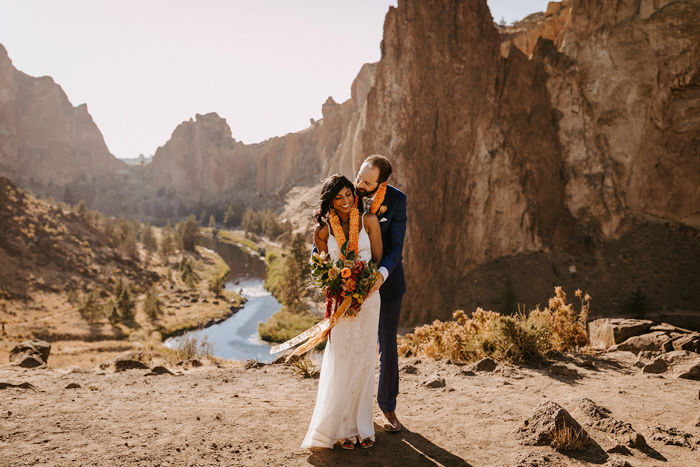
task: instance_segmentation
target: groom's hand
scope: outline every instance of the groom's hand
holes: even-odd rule
[[[370,290],[368,294],[368,297],[379,290],[384,281],[384,277],[380,274],[378,279]]]

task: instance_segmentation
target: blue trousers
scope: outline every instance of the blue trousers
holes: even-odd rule
[[[396,405],[396,398],[399,392],[399,376],[397,342],[397,336],[402,297],[392,300],[386,300],[382,298],[379,321],[378,333],[379,355],[379,379],[377,393],[378,404],[383,412],[394,412]]]

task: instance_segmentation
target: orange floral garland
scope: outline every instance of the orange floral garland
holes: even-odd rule
[[[372,204],[370,208],[370,212],[374,214],[378,214],[379,209],[384,201],[386,194],[388,182],[383,182],[379,187],[377,191]],[[356,208],[358,204],[358,199],[356,196],[355,203]]]
[[[350,212],[350,218],[349,235],[350,239],[346,254],[358,250],[359,236],[359,223],[360,217],[358,209],[352,209]],[[331,209],[328,216],[329,223],[339,248],[344,244],[346,240],[344,232],[341,225],[340,220],[335,210]],[[345,256],[341,255],[341,259],[345,260]]]

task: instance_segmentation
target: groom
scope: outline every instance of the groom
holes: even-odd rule
[[[397,334],[402,298],[406,290],[402,262],[402,251],[406,228],[406,213],[407,197],[404,193],[387,183],[392,173],[392,166],[386,157],[379,155],[371,155],[363,163],[357,175],[355,184],[357,194],[360,198],[359,206],[360,212],[373,211],[379,218],[383,247],[383,257],[379,265],[381,276],[369,294],[379,289],[381,301],[378,336],[380,360],[377,398],[378,404],[384,414],[383,426],[386,431],[400,431],[401,425],[395,413],[396,399],[399,389],[398,355],[397,348]],[[383,201],[379,199],[385,190]]]

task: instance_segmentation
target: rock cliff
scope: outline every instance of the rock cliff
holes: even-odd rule
[[[603,253],[611,241],[635,246],[648,264],[655,264],[653,249],[690,241],[686,255],[700,259],[696,228],[700,228],[700,34],[700,1],[575,1],[555,11],[567,19],[539,30],[550,31],[556,42],[528,35],[533,27],[497,28],[484,1],[434,0],[402,0],[386,16],[381,58],[369,96],[363,144],[365,152],[385,154],[396,163],[396,184],[409,193],[409,221],[405,250],[408,285],[403,322],[418,323],[448,316],[455,308],[504,304],[498,295],[505,274],[516,276],[504,287],[531,305],[555,283],[574,283],[600,292],[611,282],[616,288],[598,304],[606,313],[622,312],[622,303],[635,287],[655,289],[647,292],[650,302],[667,303],[664,285],[646,269],[615,278],[612,270],[624,261],[618,252]],[[680,309],[699,311],[691,283],[670,269],[670,277],[684,283],[684,296],[693,298],[677,304]],[[649,220],[675,223],[686,233],[680,235],[639,226]],[[644,230],[652,249],[642,249],[637,233]],[[536,270],[517,271],[527,263]],[[510,269],[495,264],[510,260]],[[482,284],[486,278],[498,284]]]
[[[4,47],[0,44],[0,174],[7,176],[24,186],[64,186],[77,180],[119,170],[125,165],[110,153],[99,130],[93,121],[85,104],[73,107],[60,87],[49,77],[34,78],[15,69]]]
[[[214,113],[199,116],[178,126],[169,141],[155,152],[152,164],[148,165],[146,178],[154,189],[172,189],[185,198],[218,199],[243,192],[267,195],[287,190],[300,184],[313,184],[330,174],[338,172],[351,175],[358,169],[358,161],[362,160],[362,133],[365,121],[366,97],[373,83],[375,64],[365,64],[352,85],[351,98],[340,105],[329,97],[322,107],[323,119],[313,122],[310,127],[302,131],[272,138],[261,143],[246,145],[233,139],[231,130],[226,121]]]

